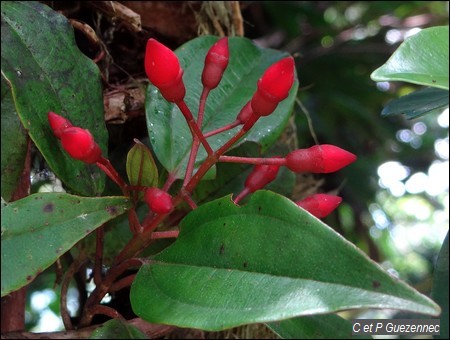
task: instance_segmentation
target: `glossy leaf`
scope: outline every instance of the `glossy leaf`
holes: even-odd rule
[[[157,186],[158,182],[158,170],[152,155],[149,149],[145,145],[138,141],[130,150],[127,156],[126,171],[131,185],[138,186],[146,186],[150,187]]]
[[[440,316],[440,335],[434,337],[441,339],[449,339],[449,237],[447,231],[447,235],[444,241],[435,266],[434,276],[433,280],[432,297],[440,306],[442,310],[442,314]]]
[[[228,66],[218,87],[211,92],[207,101],[202,130],[207,132],[233,122],[242,108],[252,96],[256,89],[257,81],[268,67],[289,54],[270,49],[261,49],[245,38],[234,37],[229,39],[230,58]],[[151,144],[158,159],[168,171],[175,172],[179,179],[183,176],[192,141],[191,133],[183,116],[177,107],[163,99],[156,87],[150,85],[147,90],[146,111],[147,123]],[[202,89],[201,77],[206,53],[218,38],[211,36],[203,36],[190,41],[183,45],[175,51],[184,70],[183,80],[186,85],[187,92],[185,100],[193,115],[197,116],[198,104]],[[245,140],[260,143],[264,152],[278,138],[286,124],[293,105],[299,82],[295,80],[289,97],[280,103],[276,111],[270,116],[261,118],[246,136]],[[240,129],[240,127],[207,139],[215,150]],[[197,162],[206,156],[206,152],[201,147]]]
[[[438,110],[441,111],[449,105],[449,91],[435,88],[424,88],[394,100],[389,103],[384,108],[382,112],[384,116],[396,114],[405,114],[408,119],[416,118],[428,113],[430,113]]]
[[[117,319],[113,319],[106,322],[101,326],[96,329],[91,335],[88,339],[149,339],[147,335],[134,326],[130,325],[123,321]]]
[[[349,321],[335,314],[327,314],[323,315],[319,315],[299,317],[275,322],[266,325],[283,339],[363,339],[361,338],[369,339],[372,337],[368,336],[352,336],[352,323]]]
[[[35,194],[14,202],[2,205],[1,234],[1,292],[2,296],[20,288],[29,283],[41,272],[47,268],[80,240],[104,223],[126,212],[130,205],[129,201],[123,197],[110,197],[88,198],[58,193],[46,193],[42,194]]]
[[[372,73],[371,78],[375,81],[401,81],[444,89],[449,89],[449,26],[439,26],[425,29],[414,35],[406,39],[392,55],[386,63]]]
[[[12,96],[11,91],[2,75],[1,82],[1,134],[2,138],[1,147],[1,195],[4,200],[9,201],[17,186],[24,167],[25,160],[27,149],[27,140],[26,133],[17,115]]]
[[[237,206],[227,197],[205,204],[192,212],[180,223],[181,232],[176,242],[154,258],[154,262],[141,268],[132,286],[130,298],[134,312],[146,321],[211,330],[219,330],[249,323],[270,322],[299,316],[329,313],[345,309],[364,308],[391,308],[435,315],[439,314],[439,307],[432,301],[398,280],[393,278],[352,244],[345,240],[333,230],[286,198],[268,191],[256,191],[245,206]]]
[[[55,112],[69,119],[73,124],[89,130],[94,136],[96,141],[105,153],[107,144],[107,133],[104,122],[102,92],[100,74],[96,65],[79,51],[75,41],[72,27],[64,16],[38,2],[25,2],[13,1],[1,3],[1,19],[2,23],[1,42],[2,74],[11,86],[17,112],[25,128],[55,174],[73,191],[88,196],[98,195],[104,188],[104,175],[96,166],[86,166],[83,162],[72,159],[62,148],[50,129],[47,117],[49,111]],[[8,144],[7,147],[16,148],[16,144]]]

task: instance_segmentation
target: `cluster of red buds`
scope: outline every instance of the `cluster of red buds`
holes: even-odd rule
[[[217,162],[232,162],[254,164],[254,168],[245,181],[244,188],[233,200],[236,204],[249,194],[262,189],[276,178],[280,167],[284,166],[294,172],[328,173],[337,171],[357,160],[355,155],[336,146],[324,144],[292,151],[284,157],[262,158],[253,158],[229,156],[223,154],[254,126],[257,120],[274,112],[279,103],[288,97],[295,78],[295,63],[292,57],[283,58],[269,67],[258,81],[255,93],[239,112],[235,121],[221,128],[205,133],[201,131],[205,105],[209,92],[218,86],[229,63],[228,37],[217,40],[207,53],[201,78],[203,88],[196,120],[185,102],[186,88],[183,81],[183,70],[176,54],[170,49],[154,39],[148,39],[145,56],[145,71],[150,81],[166,100],[177,105],[187,122],[193,137],[193,143],[180,196],[195,209],[195,204],[189,196],[204,174]],[[60,139],[63,147],[73,158],[89,163],[95,163],[120,185],[127,187],[122,180],[118,180],[102,156],[101,151],[89,131],[74,126],[66,119],[51,112],[47,116],[56,137]],[[171,184],[165,184],[164,189],[154,188],[146,188],[144,198],[151,211],[158,214],[169,214],[178,202],[167,192]],[[323,218],[339,205],[342,199],[337,196],[316,194],[295,203],[317,217]],[[240,125],[242,125],[240,130],[217,150],[213,150],[208,142],[207,138]],[[205,148],[208,156],[194,175],[194,164],[200,144]]]

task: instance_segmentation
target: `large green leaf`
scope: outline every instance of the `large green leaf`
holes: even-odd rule
[[[90,130],[103,151],[106,151],[107,133],[104,122],[102,94],[100,74],[96,65],[78,50],[72,28],[66,18],[39,2],[12,2],[1,2],[1,64],[2,74],[11,86],[16,110],[24,126],[54,172],[70,189],[83,195],[93,196],[102,193],[104,185],[104,175],[96,166],[88,167],[83,162],[71,159],[63,150],[58,140],[54,137],[47,120],[47,112],[53,111],[71,120],[73,124]],[[7,143],[7,147],[16,148],[15,143]]]
[[[88,198],[58,193],[48,193],[44,194],[35,194],[8,204],[2,204],[1,233],[1,292],[2,296],[22,287],[34,279],[36,275],[45,270],[76,243],[104,223],[124,213],[130,207],[130,202],[123,197],[112,197]]]
[[[27,142],[26,133],[17,115],[11,93],[11,92],[2,75],[1,80],[1,134],[2,138],[1,145],[1,195],[4,200],[9,201],[17,186],[22,172],[24,168],[25,159],[27,150]]]
[[[134,326],[128,324],[124,321],[116,319],[114,319],[106,322],[101,326],[96,329],[91,335],[88,339],[149,339],[147,335]]]
[[[448,26],[439,26],[425,29],[405,40],[392,55],[387,62],[371,74],[372,81],[402,81],[422,85],[445,89],[449,90],[449,30]]]
[[[442,312],[440,316],[441,323],[440,324],[440,335],[434,337],[441,339],[449,339],[449,236],[447,231],[447,235],[444,241],[435,266],[433,281],[432,296],[435,301],[441,306]]]
[[[266,324],[283,339],[361,339],[363,338],[370,339],[372,336],[352,336],[352,323],[349,321],[335,314],[327,314],[323,315],[318,315],[299,317]]]
[[[180,224],[181,232],[176,242],[154,258],[155,262],[141,268],[132,286],[131,301],[134,312],[146,321],[211,330],[219,330],[249,323],[276,321],[304,315],[320,314],[355,308],[391,308],[435,315],[439,314],[439,306],[402,282],[392,277],[369,259],[358,249],[330,228],[283,196],[267,191],[257,191],[245,206],[237,206],[227,197],[205,204],[188,215]]]
[[[269,49],[261,49],[254,45],[249,39],[234,37],[229,39],[230,61],[219,86],[210,93],[206,104],[203,131],[210,131],[234,121],[241,109],[252,96],[256,88],[257,80],[270,65],[287,56],[287,53]],[[147,124],[151,143],[157,158],[168,171],[175,172],[179,179],[183,176],[192,141],[191,133],[183,116],[176,106],[164,100],[156,88],[150,84],[147,91],[146,108]],[[206,53],[218,38],[211,36],[203,36],[190,41],[175,51],[184,70],[183,78],[187,91],[185,100],[193,115],[197,116],[198,104],[202,89],[201,77]],[[298,87],[298,81],[296,80],[287,99],[280,103],[274,113],[267,117],[262,117],[245,138],[245,140],[260,143],[263,151],[275,142],[285,126],[294,102]],[[215,150],[219,147],[240,129],[235,129],[207,139]],[[197,160],[205,157],[205,153],[202,147]]]
[[[382,112],[384,116],[396,114],[405,114],[408,119],[416,118],[428,113],[430,113],[438,110],[441,111],[449,105],[449,91],[435,88],[424,88],[394,100],[389,103],[384,108]]]

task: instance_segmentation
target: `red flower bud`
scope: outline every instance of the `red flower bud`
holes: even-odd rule
[[[149,79],[160,91],[162,95],[167,101],[176,103],[183,100],[186,92],[184,84],[182,79],[183,71],[180,66],[178,58],[174,52],[154,39],[149,39],[146,46],[145,61],[145,70]]]
[[[299,149],[291,152],[285,157],[286,161],[285,165],[291,170],[295,172],[329,173],[334,172],[354,162],[357,158],[354,154],[333,145],[324,144],[322,145],[316,145],[307,149]]]
[[[206,56],[205,61],[205,65],[202,74],[202,83],[204,87],[209,89],[213,89],[218,86],[219,83],[228,64],[229,58],[228,39],[229,38],[225,37],[220,39],[211,47]]]
[[[100,148],[95,141],[93,137],[89,131],[78,127],[68,127],[62,131],[61,136],[61,142],[62,146],[67,153],[73,158],[88,163],[96,163],[100,158],[102,153]]]
[[[257,164],[247,178],[245,182],[245,186],[249,192],[253,192],[260,189],[264,188],[264,187],[275,179],[278,173],[280,165],[275,165]]]
[[[67,119],[53,112],[48,112],[48,119],[50,126],[53,131],[54,135],[59,139],[61,138],[62,131],[67,128],[73,126],[71,122]]]
[[[164,191],[158,188],[153,187],[146,190],[144,198],[146,202],[150,209],[156,213],[161,214],[165,214],[171,212],[173,208],[173,204],[171,195]]]
[[[304,209],[316,217],[320,219],[325,217],[331,213],[342,201],[342,198],[338,196],[323,194],[315,194],[297,202],[296,203],[298,206]]]
[[[294,80],[294,73],[295,67],[293,57],[287,57],[270,66],[258,81],[257,85],[257,89],[252,99],[252,107],[255,114],[262,116],[266,116],[272,113],[281,101],[288,97],[290,88],[291,88]]]

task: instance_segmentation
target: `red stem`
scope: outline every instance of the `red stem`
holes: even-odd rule
[[[228,141],[219,149],[215,152],[215,157],[219,157],[223,154],[235,143],[248,132],[251,127],[256,123],[259,118],[260,117],[254,114],[253,114],[239,131]]]
[[[177,103],[176,104],[184,116],[190,128],[193,135],[193,136],[197,136],[204,147],[208,155],[212,154],[213,152],[212,148],[206,140],[202,132],[199,127],[195,121],[193,116],[190,110],[187,106],[183,99],[182,101],[181,101]]]
[[[120,319],[125,320],[125,319],[118,311],[113,308],[103,305],[97,304],[99,305],[96,305],[92,306],[91,311],[92,315],[99,315],[97,314],[105,315],[111,318],[112,319]]]
[[[179,234],[179,230],[172,230],[170,231],[153,232],[150,238],[154,239],[173,238],[177,238]]]
[[[121,274],[127,270],[132,267],[140,266],[144,263],[143,260],[135,258],[131,258],[117,265],[111,267],[111,268],[100,285],[96,287],[87,300],[82,312],[82,317],[79,324],[80,327],[85,327],[90,324],[95,313],[95,308],[93,307],[101,301],[112,285],[115,279]]]
[[[225,131],[230,130],[242,124],[239,120],[235,120],[234,122],[221,127],[215,130],[209,131],[211,132],[204,133],[205,138],[208,138],[214,135],[221,133]]]
[[[197,135],[193,135],[193,141],[187,166],[185,176],[183,183],[183,187],[187,184],[192,176],[200,144],[200,141]],[[210,91],[209,89],[204,87],[200,99],[199,108],[197,118],[197,125],[200,129],[202,126],[205,106],[207,97]]]
[[[104,171],[106,175],[118,185],[122,190],[125,196],[129,197],[129,193],[127,185],[123,180],[115,169],[112,165],[109,160],[102,156],[101,156],[99,160],[96,164],[102,171]]]
[[[131,286],[136,276],[136,274],[131,274],[115,282],[108,291],[110,293],[118,291],[126,287]]]
[[[286,164],[286,159],[284,158],[251,158],[235,156],[229,156],[223,155],[219,157],[219,162],[239,163],[246,164],[251,164],[258,165],[262,164],[269,165],[278,165],[282,166]]]
[[[249,188],[245,187],[238,195],[234,200],[234,203],[237,204],[244,198],[249,194],[250,194],[250,192]]]

